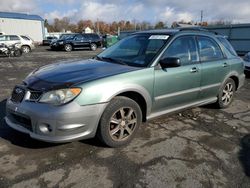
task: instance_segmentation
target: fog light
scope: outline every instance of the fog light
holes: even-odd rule
[[[50,125],[46,124],[43,124],[39,125],[39,127],[40,131],[44,133],[48,133],[52,131],[52,127],[51,129]]]

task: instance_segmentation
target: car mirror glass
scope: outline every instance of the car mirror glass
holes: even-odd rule
[[[172,57],[166,57],[168,58],[164,58],[159,61],[160,64],[163,69],[168,68],[177,67],[181,66],[181,63],[180,58]]]

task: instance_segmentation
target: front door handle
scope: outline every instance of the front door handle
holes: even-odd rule
[[[194,67],[190,69],[190,72],[193,73],[198,72],[198,71],[197,67]]]
[[[228,63],[223,63],[223,67],[227,67],[228,65]]]

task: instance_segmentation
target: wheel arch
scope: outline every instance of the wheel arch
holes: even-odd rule
[[[28,47],[31,52],[31,47],[27,44],[23,44],[22,46],[21,44],[21,49],[24,47]]]
[[[236,71],[232,71],[234,72],[229,73],[225,78],[222,83],[222,85],[225,83],[228,78],[230,78],[234,80],[236,87],[236,91],[238,89],[239,85],[239,75]]]
[[[142,118],[143,122],[146,122],[147,112],[147,104],[145,99],[142,95],[137,92],[131,91],[126,91],[128,92],[124,92],[117,95],[115,96],[123,96],[131,99],[136,102],[139,106],[141,110],[142,114]]]
[[[118,92],[112,95],[109,99],[109,101],[113,99],[114,97],[119,96],[124,96],[129,98],[135,101],[140,107],[142,111],[143,119],[144,123],[145,122],[147,118],[146,117],[150,114],[152,106],[152,100],[148,92],[144,88],[140,86],[140,88],[128,88],[121,90]]]
[[[229,78],[233,79],[235,83],[236,89],[237,91],[239,84],[239,78],[237,76],[233,75],[229,77]]]

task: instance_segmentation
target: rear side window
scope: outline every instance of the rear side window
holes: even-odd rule
[[[86,39],[91,40],[92,39],[90,35],[91,34],[85,34],[83,35]]]
[[[12,40],[20,40],[18,36],[14,35],[11,35],[9,36],[10,40],[14,41]]]
[[[75,40],[79,41],[84,39],[83,35],[76,35],[75,38]]]
[[[219,60],[224,58],[223,54],[219,46],[213,39],[206,37],[200,37],[199,35],[198,40],[198,44],[200,55],[200,60],[203,61],[212,61]]]
[[[101,38],[96,34],[94,34],[93,33],[92,38],[97,40]]]
[[[181,62],[182,65],[186,65],[194,63],[198,61],[198,53],[196,45],[195,38],[192,36],[182,36],[184,37],[180,37],[173,41],[164,53],[162,58],[173,57],[180,58]]]
[[[227,39],[226,39],[222,37],[219,37],[217,38],[222,44],[232,55],[237,56],[237,54],[232,46]]]
[[[30,39],[29,38],[25,36],[21,36],[23,39],[29,41]]]

